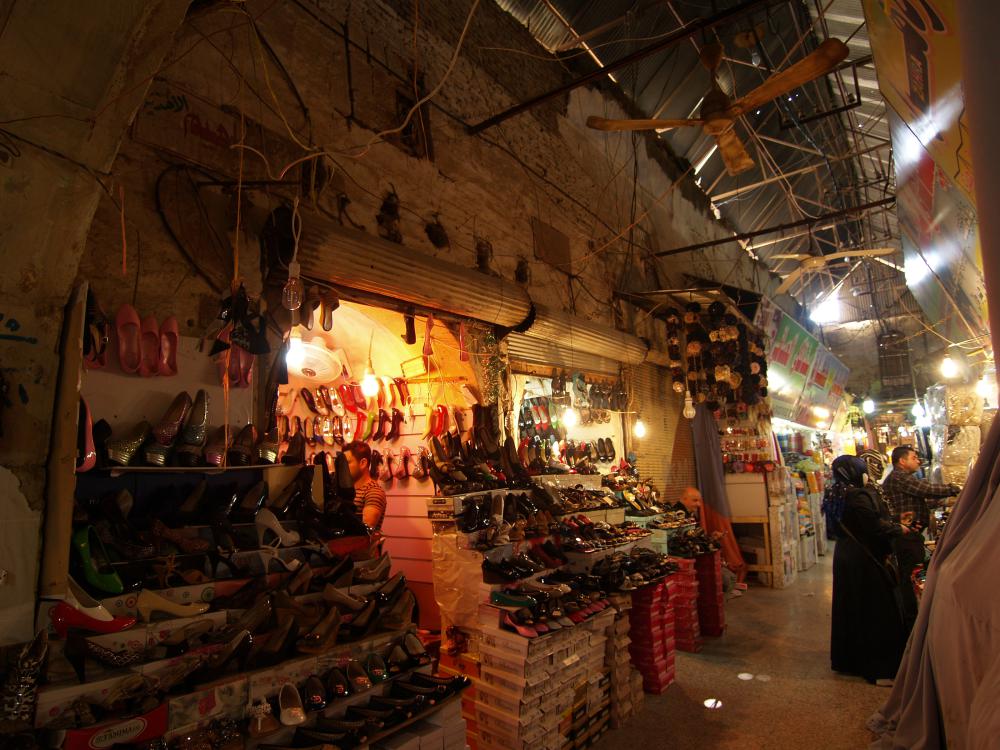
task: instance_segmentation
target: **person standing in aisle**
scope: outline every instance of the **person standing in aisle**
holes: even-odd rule
[[[354,502],[357,515],[361,517],[362,521],[374,531],[380,533],[386,510],[387,500],[385,492],[381,486],[370,474],[371,448],[364,441],[355,441],[345,445],[343,451],[347,460],[349,471],[354,482],[355,494]]]
[[[914,476],[922,464],[917,453],[911,446],[899,446],[892,451],[891,458],[893,468],[883,484],[883,490],[895,521],[906,525],[912,530],[895,541],[895,547],[900,566],[905,624],[908,634],[916,618],[918,605],[911,581],[911,576],[915,568],[925,561],[924,530],[930,528],[930,509],[943,504],[944,499],[958,495],[961,488],[953,484],[937,484]]]
[[[832,462],[833,480],[843,494],[843,511],[839,523],[833,563],[833,589],[831,623],[831,666],[834,671],[861,676],[878,685],[891,685],[901,660],[907,636],[904,630],[899,591],[899,583],[892,551],[892,540],[904,533],[905,529],[892,521],[887,507],[873,487],[868,486],[867,463],[858,456],[842,455]]]

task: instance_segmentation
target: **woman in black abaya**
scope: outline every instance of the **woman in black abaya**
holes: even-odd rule
[[[869,485],[865,460],[855,456],[843,455],[832,463],[834,491],[843,495],[843,514],[839,525],[833,565],[833,591],[831,637],[831,664],[834,671],[862,676],[871,682],[890,684],[898,669],[905,645],[906,635],[900,610],[898,581],[893,581],[891,571],[883,562],[892,559],[891,539],[903,533],[903,527],[892,522],[888,509],[878,493]]]

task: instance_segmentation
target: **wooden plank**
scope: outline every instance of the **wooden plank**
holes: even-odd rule
[[[76,483],[76,455],[85,312],[88,285],[85,281],[75,289],[65,315],[60,348],[60,368],[58,377],[47,473],[46,505],[39,591],[40,596],[57,596],[65,593],[69,571],[73,508]]]

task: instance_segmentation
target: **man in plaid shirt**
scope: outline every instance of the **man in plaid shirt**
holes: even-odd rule
[[[911,628],[917,613],[917,602],[910,579],[913,570],[924,562],[925,556],[923,530],[930,526],[930,508],[940,506],[944,499],[959,494],[960,488],[953,484],[939,484],[918,478],[914,475],[920,467],[920,458],[912,447],[902,446],[894,449],[891,455],[893,469],[883,483],[882,487],[894,521],[910,528],[910,532],[896,540],[895,547],[900,569],[903,599],[905,626]]]

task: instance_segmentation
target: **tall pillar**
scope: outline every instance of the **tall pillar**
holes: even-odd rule
[[[1000,101],[997,97],[995,70],[997,31],[1000,27],[1000,5],[994,0],[962,0],[955,2],[958,18],[962,60],[962,78],[966,108],[965,116],[969,127],[984,278],[989,310],[989,322],[994,352],[999,352],[1000,330],[1000,138]]]

